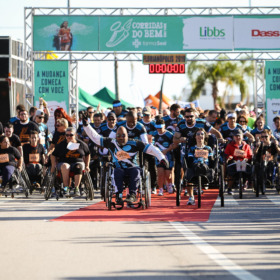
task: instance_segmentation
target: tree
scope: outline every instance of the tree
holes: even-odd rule
[[[254,72],[253,70],[254,68],[252,63],[248,63],[245,61],[238,62],[222,61],[221,60],[210,63],[204,63],[193,61],[188,65],[187,74],[191,82],[192,90],[189,101],[193,101],[199,97],[207,81],[211,84],[212,88],[212,94],[214,105],[216,104],[218,95],[218,82],[225,82],[227,87],[233,88],[234,85],[240,86],[239,87],[241,95],[241,102],[248,94],[248,88],[247,84],[246,77],[252,77]],[[227,89],[225,93],[229,92]]]

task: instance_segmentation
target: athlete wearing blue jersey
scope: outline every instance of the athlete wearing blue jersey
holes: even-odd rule
[[[252,134],[246,129],[236,122],[237,118],[237,117],[236,113],[229,113],[227,116],[227,122],[221,125],[220,130],[221,133],[224,139],[226,139],[232,141],[233,139],[234,132],[240,129],[243,132],[244,136],[248,137],[249,140],[254,141],[254,138]]]
[[[136,140],[140,140],[146,144],[148,144],[148,142],[147,133],[145,127],[141,123],[137,122],[137,113],[135,112],[130,111],[126,116],[126,121],[124,121],[117,123],[116,128],[115,130],[110,133],[109,137],[112,138],[116,138],[116,134],[117,130],[119,127],[124,127],[127,131],[129,139],[130,138]]]
[[[125,116],[126,116],[128,112],[127,110],[123,110],[123,107],[120,100],[114,100],[113,103],[113,111],[111,111],[115,113],[118,120],[125,118]]]
[[[198,128],[203,128],[207,133],[214,134],[218,139],[222,139],[222,137],[221,133],[211,126],[212,125],[203,119],[195,119],[195,109],[191,108],[187,108],[184,113],[184,116],[185,120],[180,121],[177,126],[176,131],[174,135],[174,143],[186,142],[189,139],[191,139]]]
[[[161,151],[165,156],[169,163],[169,167],[163,166],[157,159],[156,162],[158,173],[158,177],[159,195],[162,196],[163,194],[163,185],[166,184],[169,193],[173,193],[172,179],[171,175],[172,177],[171,171],[174,165],[174,156],[172,150],[178,146],[174,144],[173,143],[173,133],[165,129],[165,124],[163,119],[158,119],[155,126],[157,130],[157,131],[154,136],[154,145],[160,149]]]
[[[102,135],[104,137],[109,137],[110,133],[115,129],[116,129],[116,116],[114,112],[109,112],[107,116],[107,122],[103,123],[100,128],[100,135]]]
[[[170,115],[163,117],[163,119],[165,122],[165,126],[168,131],[175,132],[177,125],[183,118],[181,114],[180,116],[180,105],[176,104],[172,104],[170,108]]]
[[[164,156],[160,151],[160,150],[152,145],[143,143],[142,141],[129,140],[127,131],[125,127],[119,127],[116,132],[116,139],[109,138],[105,138],[101,136],[87,124],[87,120],[83,118],[86,133],[92,141],[99,145],[108,149],[111,154],[113,163],[114,163],[115,167],[113,174],[113,182],[117,189],[117,204],[122,202],[119,194],[121,194],[123,190],[123,181],[125,176],[129,176],[129,197],[125,201],[132,203],[136,201],[136,193],[137,187],[139,183],[140,177],[140,171],[136,161],[136,156],[139,151],[147,153],[152,155],[156,157],[163,164],[169,165]]]

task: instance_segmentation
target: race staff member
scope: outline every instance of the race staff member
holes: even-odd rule
[[[51,172],[53,173],[56,167],[62,173],[64,189],[66,197],[70,197],[70,192],[69,188],[70,180],[69,175],[70,171],[74,172],[75,190],[75,195],[80,196],[79,186],[82,178],[82,174],[83,170],[89,171],[90,155],[89,149],[86,143],[76,138],[76,132],[74,127],[67,128],[65,133],[66,139],[61,142],[62,143],[57,144],[51,156]]]
[[[122,203],[123,181],[125,176],[129,176],[129,195],[125,201],[129,203],[134,203],[136,200],[136,193],[140,178],[140,171],[136,161],[136,156],[140,150],[140,152],[144,152],[150,154],[154,156],[163,164],[168,165],[164,155],[159,151],[159,149],[150,144],[146,144],[141,141],[129,140],[128,137],[128,133],[125,127],[122,126],[117,129],[116,134],[116,139],[109,138],[105,138],[99,135],[92,127],[88,125],[86,117],[83,120],[84,124],[84,128],[89,138],[97,144],[108,149],[111,154],[112,158],[112,162],[114,163],[115,167],[113,175],[113,180],[117,189],[117,203]]]
[[[10,188],[7,185],[7,184],[11,178],[16,168],[18,168],[20,172],[22,169],[22,158],[20,152],[15,148],[11,146],[8,137],[7,137],[3,135],[1,136],[0,137],[0,169],[2,176],[2,182],[1,186],[2,190],[6,191]]]
[[[30,142],[30,132],[32,131],[36,131],[39,133],[40,131],[37,124],[29,120],[27,111],[26,110],[22,110],[19,114],[19,120],[14,122],[14,133],[19,136],[20,140],[22,144],[23,145]]]
[[[18,149],[21,155],[23,155],[21,142],[19,138],[16,134],[12,133],[14,132],[13,124],[9,123],[7,123],[4,127],[4,135],[9,138],[10,144],[12,146]]]

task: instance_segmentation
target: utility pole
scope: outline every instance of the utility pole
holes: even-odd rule
[[[118,100],[120,99],[119,95],[118,80],[118,63],[116,54],[115,53],[114,65],[115,81],[115,87],[116,99]]]
[[[160,97],[159,110],[159,114],[162,114],[162,106],[163,92],[163,86],[164,82],[165,74],[163,74],[161,86],[160,93]]]

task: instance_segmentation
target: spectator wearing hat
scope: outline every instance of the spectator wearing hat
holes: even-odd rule
[[[280,116],[275,116],[277,117],[274,117],[273,121],[276,129],[274,130],[273,135],[278,142],[280,142]]]

